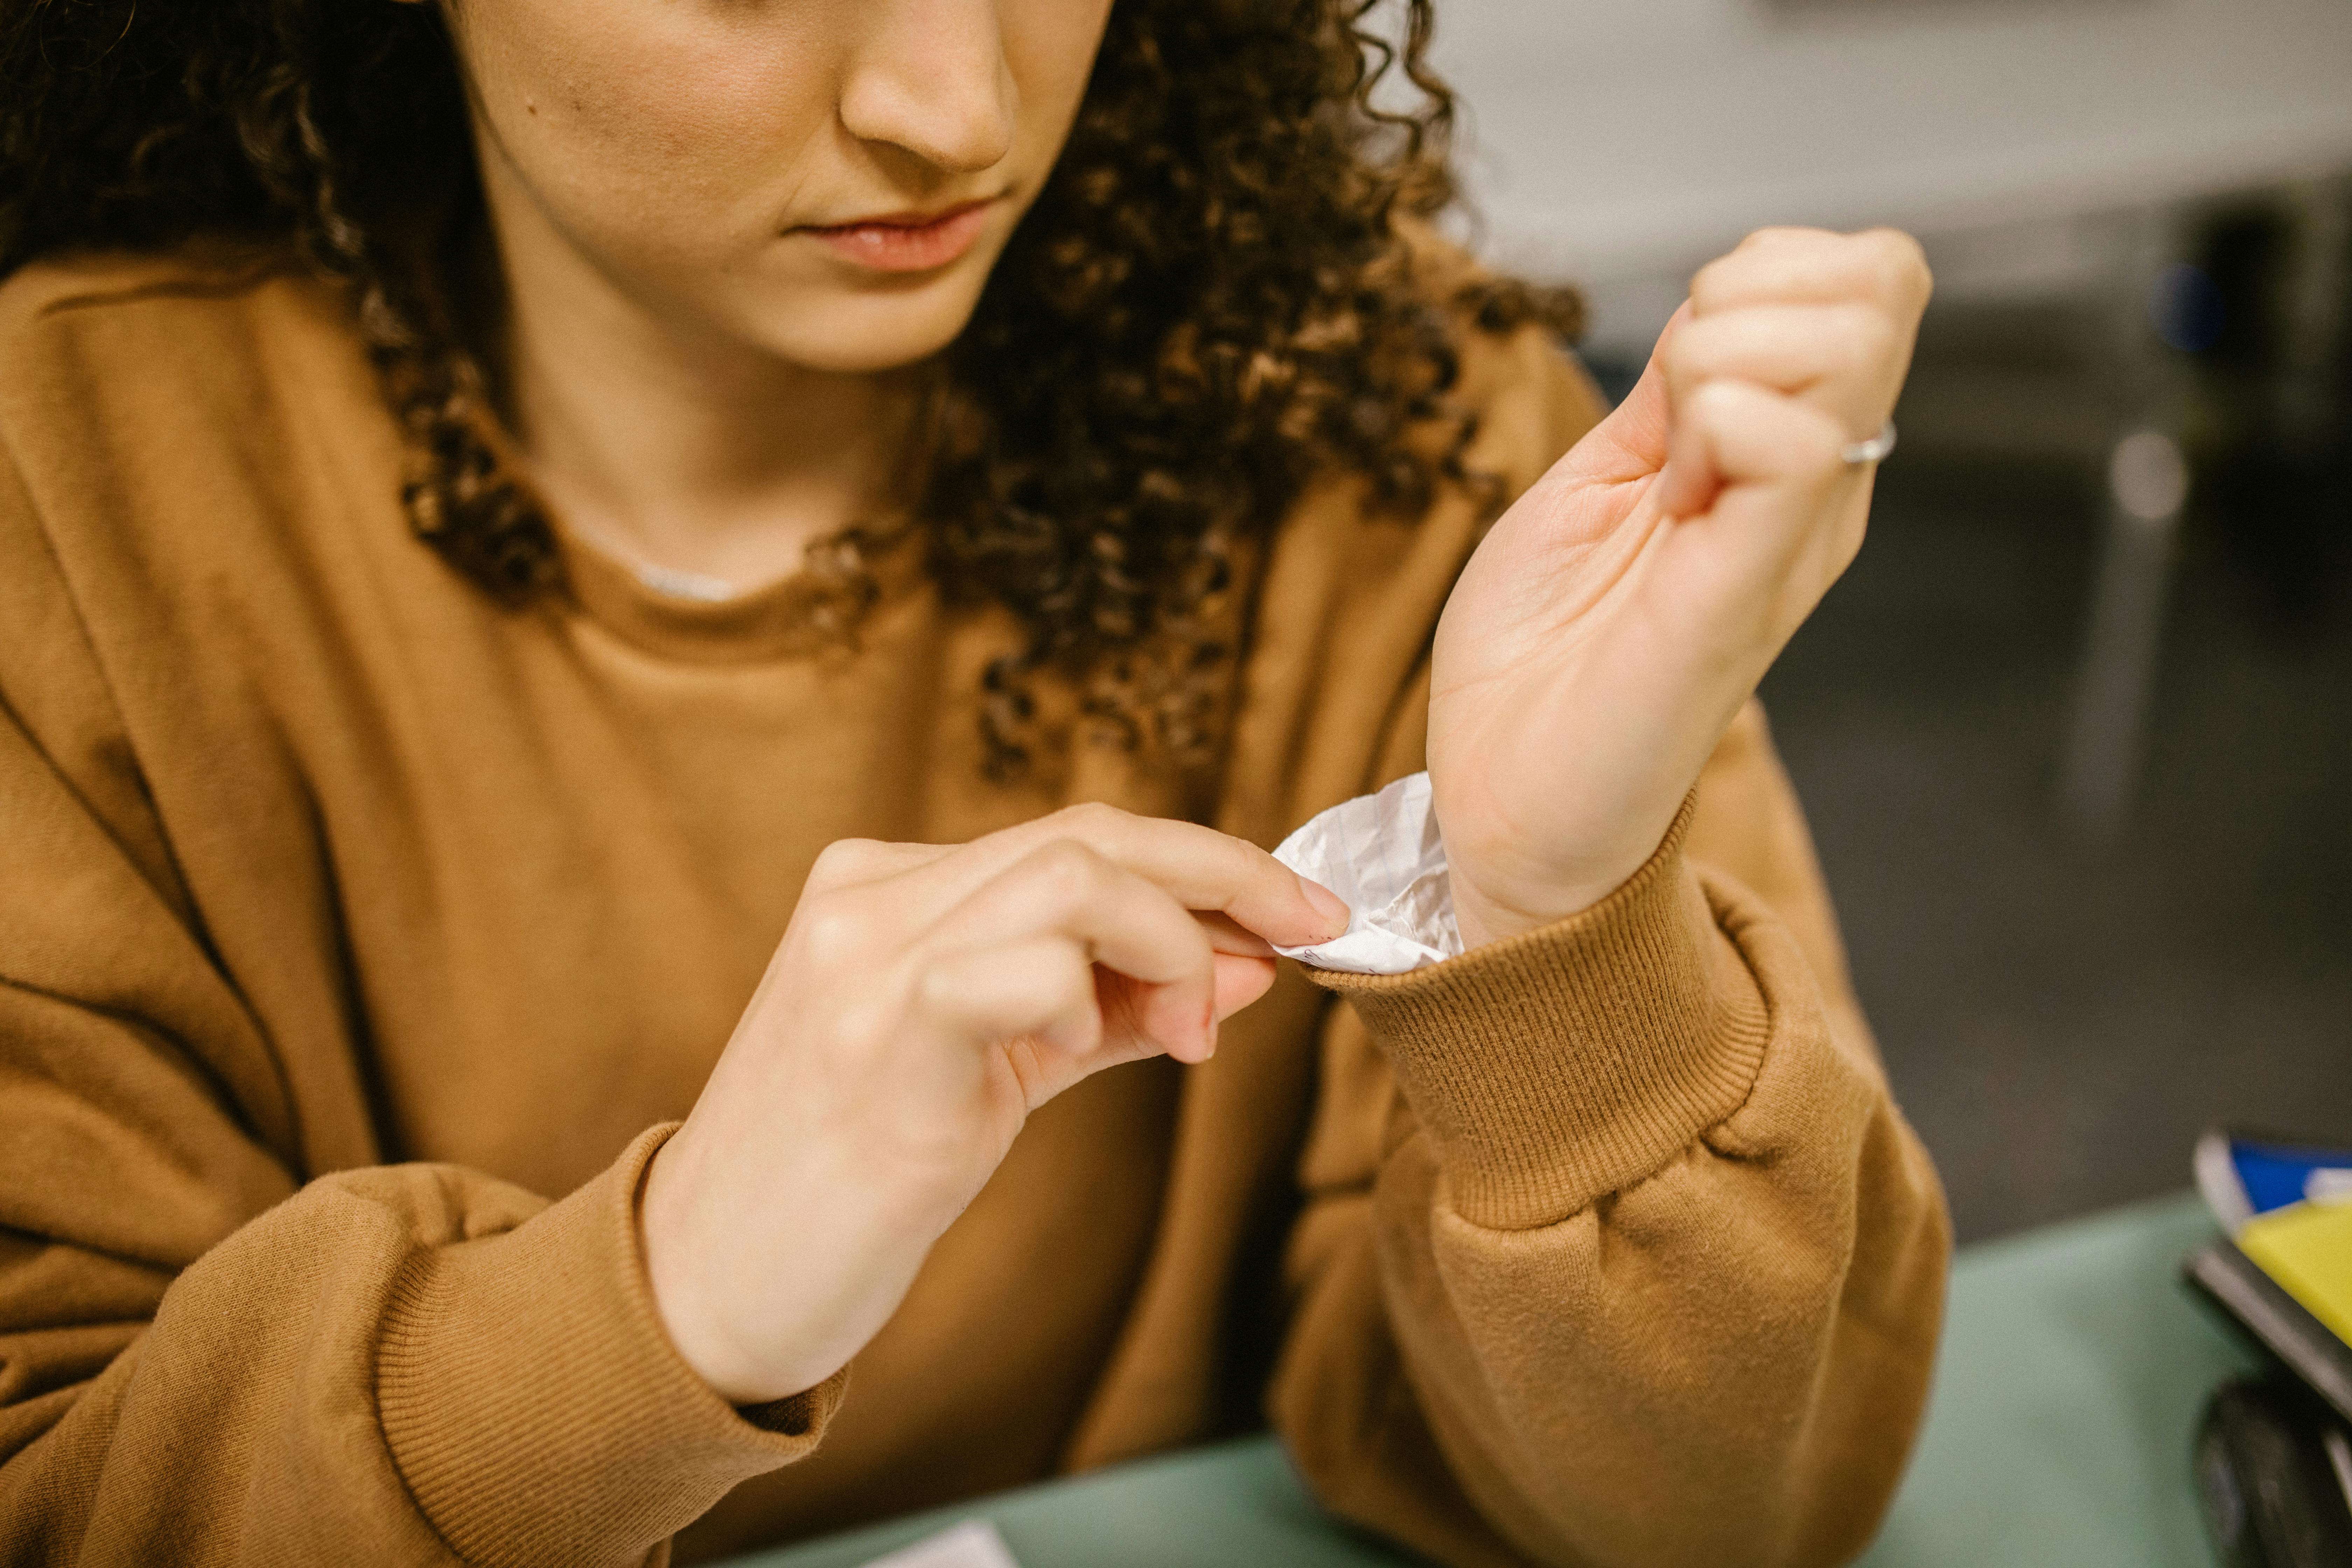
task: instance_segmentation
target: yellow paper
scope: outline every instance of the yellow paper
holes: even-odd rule
[[[2347,1343],[2352,1343],[2352,1203],[2301,1204],[2256,1217],[2246,1224],[2235,1237],[2239,1247],[2300,1303]]]

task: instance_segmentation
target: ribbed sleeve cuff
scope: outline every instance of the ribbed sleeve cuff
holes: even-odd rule
[[[390,1451],[415,1501],[458,1557],[469,1562],[563,1565],[636,1563],[743,1480],[811,1452],[838,1403],[845,1372],[798,1397],[759,1409],[756,1424],[713,1392],[677,1354],[659,1320],[642,1262],[635,1209],[645,1168],[675,1125],[650,1129],[601,1175],[512,1231],[424,1251],[403,1271],[387,1305],[377,1356],[379,1412]]]
[[[1531,1228],[1558,1221],[1650,1174],[1743,1104],[1762,1064],[1770,1019],[1761,991],[1682,853],[1693,806],[1687,801],[1655,856],[1608,900],[1573,917],[1407,974],[1373,976],[1309,970],[1311,979],[1348,997],[1383,1047],[1443,1165],[1452,1206],[1464,1219],[1493,1228]]]

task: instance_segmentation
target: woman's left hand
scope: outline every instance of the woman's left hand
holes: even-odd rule
[[[1879,433],[1899,394],[1931,281],[1918,245],[1903,234],[1763,230],[1701,271],[1633,393],[1498,520],[1454,587],[1435,637],[1428,759],[1465,946],[1510,935],[1587,909],[1621,885],[1652,856],[1724,731],[1785,643],[1859,550],[1867,517],[1874,469],[1844,461],[1845,449]]]

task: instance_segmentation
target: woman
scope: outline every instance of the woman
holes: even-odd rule
[[[1414,115],[1371,113],[1349,0],[495,0],[90,1],[17,8],[5,25],[0,377],[0,1049],[6,1057],[0,1507],[15,1561],[620,1563],[707,1556],[1272,1421],[1328,1506],[1447,1563],[1817,1563],[1852,1555],[1884,1510],[1924,1396],[1948,1244],[1939,1197],[1855,1013],[1802,827],[1748,693],[1861,539],[1874,434],[1898,390],[1927,278],[1898,237],[1768,233],[1706,269],[1642,385],[1611,419],[1552,345],[1559,305],[1475,271],[1419,226],[1448,198],[1426,4],[1408,7]],[[1262,849],[1317,811],[1427,764],[1465,953],[1402,976],[1278,976],[1272,951],[1338,932],[1349,911]]]

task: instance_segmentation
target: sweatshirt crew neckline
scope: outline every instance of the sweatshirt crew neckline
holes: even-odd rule
[[[696,574],[638,565],[606,550],[575,526],[533,480],[513,432],[496,414],[483,408],[472,422],[501,468],[530,496],[559,549],[564,596],[572,607],[639,650],[678,662],[711,665],[777,661],[855,650],[859,625],[876,610],[898,600],[922,575],[924,552],[915,546],[916,529],[903,510],[895,510],[810,542],[800,567],[765,584],[731,594],[702,591],[723,584]],[[829,552],[846,568],[829,580],[805,563]]]
[[[646,580],[640,573],[579,537],[550,510],[549,515],[562,550],[571,606],[625,642],[658,658],[688,663],[732,664],[812,658],[831,650],[854,649],[858,625],[873,612],[901,598],[921,577],[921,552],[913,544],[911,529],[898,531],[862,563],[868,595],[860,597],[855,583],[828,582],[804,568],[763,586],[723,598],[702,598],[663,590]]]

